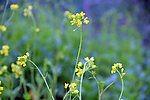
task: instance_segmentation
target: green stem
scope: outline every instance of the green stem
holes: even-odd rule
[[[80,27],[80,42],[79,46],[78,53],[76,61],[75,68],[76,69],[79,58],[82,46],[82,27]],[[74,71],[73,77],[72,81],[74,81],[75,73],[75,69]]]
[[[69,93],[71,91],[68,91],[63,98],[63,100],[65,100],[65,99]]]
[[[53,96],[52,92],[49,87],[47,82],[44,76],[40,70],[35,63],[28,59],[27,60],[33,64],[39,72],[43,79],[45,83],[50,94],[52,99],[55,100]]]
[[[115,82],[113,82],[109,84],[100,94],[100,99],[102,95],[102,94]]]
[[[119,98],[119,100],[121,100],[122,95],[123,93],[124,87],[123,78],[120,72],[117,70],[117,71],[120,76],[122,84],[122,88]]]
[[[25,78],[24,72],[23,74],[23,86],[25,93],[27,93],[26,82],[24,76]]]
[[[13,17],[15,12],[14,10],[11,15],[7,21],[5,23],[6,26],[8,26],[8,24]]]
[[[98,90],[98,100],[102,99],[100,97],[100,90],[99,83],[96,78],[95,76],[94,78],[97,84]]]
[[[6,10],[9,0],[7,0],[4,10],[2,17],[1,25],[2,24],[3,24],[5,14]]]
[[[81,76],[80,85],[80,91],[79,100],[82,100],[82,86],[83,76],[85,72],[83,72]],[[84,65],[83,71],[85,71],[85,68],[87,63],[87,61]],[[90,63],[89,66],[90,68]]]
[[[80,95],[79,100],[82,100],[82,95],[81,97],[82,93],[82,85],[83,77],[84,73],[82,73],[80,83]]]

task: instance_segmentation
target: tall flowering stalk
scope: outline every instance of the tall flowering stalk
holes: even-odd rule
[[[66,11],[65,14],[66,17],[67,15],[68,19],[70,19],[71,26],[72,25],[76,27],[79,27],[80,29],[80,40],[78,52],[76,60],[75,68],[76,70],[77,64],[79,59],[82,46],[82,40],[83,42],[82,33],[83,29],[82,31],[82,25],[83,23],[88,24],[89,22],[88,17],[85,17],[85,13],[82,12],[80,13],[73,14],[68,11]],[[75,72],[74,70],[72,82],[73,80],[74,82]]]
[[[119,75],[121,79],[122,84],[122,88],[119,98],[119,100],[121,100],[124,89],[124,87],[123,76],[126,74],[122,71],[124,71],[124,68],[123,68],[121,63],[117,63],[113,65],[112,68],[111,73],[113,74],[117,72]],[[120,68],[120,72],[119,70]]]
[[[66,17],[67,15],[68,19],[70,19],[71,26],[72,25],[76,27],[79,27],[80,29],[80,40],[78,52],[75,65],[75,69],[73,74],[72,83],[74,81],[76,68],[77,68],[77,64],[79,60],[81,50],[82,46],[82,40],[83,42],[82,33],[83,29],[82,28],[83,23],[88,24],[89,22],[88,17],[85,17],[85,13],[84,12],[73,14],[68,11],[66,11],[65,14]],[[80,90],[81,90],[82,84],[83,74],[81,77],[81,81]],[[81,100],[81,91],[80,92],[80,100]],[[71,98],[71,94],[70,92],[70,96]]]
[[[51,96],[52,100],[55,100],[52,93],[52,90],[50,89],[46,80],[46,78],[42,73],[38,67],[33,61],[29,59],[29,55],[30,56],[28,52],[27,51],[26,55],[19,57],[18,56],[17,64],[21,66],[26,67],[26,65],[27,61],[28,61],[34,65],[39,72],[43,79],[45,83],[45,85],[46,85],[49,92]]]

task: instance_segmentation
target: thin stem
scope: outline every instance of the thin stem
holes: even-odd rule
[[[44,76],[40,70],[35,63],[28,59],[27,60],[33,64],[39,72],[43,79],[45,83],[50,94],[52,99],[55,100],[52,93],[51,89],[50,89],[46,80]]]
[[[1,24],[3,24],[5,14],[6,10],[9,0],[7,0],[4,10],[2,17]]]
[[[96,78],[95,76],[94,78],[97,84],[98,90],[98,100],[102,99],[100,97],[100,90],[99,83]]]
[[[26,82],[24,77],[26,76],[23,74],[23,86],[25,93],[27,93]]]
[[[63,100],[65,100],[65,99],[69,93],[71,91],[68,91],[63,98]]]
[[[124,87],[123,78],[120,72],[117,70],[117,71],[120,76],[122,84],[122,88],[119,98],[119,100],[121,100],[122,95],[123,93]]]
[[[82,46],[82,27],[80,27],[80,42],[79,46],[78,53],[76,61],[75,68],[76,69],[79,58]],[[72,81],[74,81],[75,73],[75,69],[74,71],[73,77]]]
[[[82,100],[82,86],[83,76],[85,72],[83,72],[81,76],[80,85],[80,91],[79,100]],[[85,71],[85,68],[87,63],[85,63],[84,66],[83,71]],[[90,63],[89,66],[90,68]]]
[[[100,98],[104,92],[115,82],[110,83],[100,94]]]
[[[13,17],[15,12],[14,10],[11,15],[7,21],[5,23],[6,26],[8,26],[8,24]]]

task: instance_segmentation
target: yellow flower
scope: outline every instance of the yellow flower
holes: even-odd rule
[[[2,47],[2,51],[1,49],[0,52],[1,55],[4,54],[4,56],[8,56],[8,54],[9,46],[7,45],[3,45]]]
[[[15,10],[19,8],[18,4],[11,4],[10,6],[11,10]]]
[[[90,60],[91,61],[93,62],[94,61],[94,57],[91,57]]]
[[[29,58],[30,55],[29,52],[26,52],[26,54]]]
[[[73,20],[69,22],[73,25],[77,22],[76,21],[74,18]]]
[[[89,20],[84,20],[84,23],[87,24],[89,23]]]
[[[122,64],[120,63],[118,63],[119,68],[122,68]]]
[[[79,62],[78,65],[78,67],[82,67],[82,62]]]
[[[0,25],[0,30],[3,32],[7,30],[7,29],[4,25]]]
[[[15,77],[17,80],[19,77],[19,75],[16,74]]]
[[[92,65],[92,68],[96,68],[96,65]]]
[[[35,31],[38,32],[41,30],[38,28],[36,28]]]
[[[73,92],[72,90],[72,93],[76,93],[76,94],[80,92],[78,90],[74,90]]]
[[[71,83],[71,88],[74,88],[76,85],[76,83]]]
[[[0,69],[0,75],[4,74],[3,73]]]
[[[69,84],[70,83],[65,83],[65,86],[63,87],[68,88]]]
[[[30,10],[32,10],[32,6],[30,4],[27,9],[26,7],[24,10],[24,16],[31,16],[32,15],[32,11]]]
[[[81,27],[82,23],[82,21],[78,19],[77,22],[77,26],[80,27]]]
[[[20,57],[16,57],[18,58],[17,63],[17,64],[22,66],[25,67],[26,65],[27,58],[29,57],[29,53],[27,51],[26,55]]]
[[[83,17],[85,14],[86,13],[81,12],[80,15],[81,16]]]
[[[87,18],[84,17],[85,13],[81,12],[80,14],[78,13],[75,14],[75,15],[71,13],[68,11],[66,11],[65,14],[69,19],[73,19],[70,21],[71,25],[75,25],[74,24],[78,26],[78,27],[82,27],[81,26],[83,23],[88,24],[89,22],[88,18],[86,17]]]
[[[32,6],[30,4],[28,7],[29,10],[32,10]]]
[[[122,73],[122,77],[123,76],[127,73]]]
[[[87,57],[83,59],[86,61],[89,62],[91,60]]]
[[[75,19],[73,18],[77,17],[73,14],[72,16],[71,14],[71,18]]]
[[[116,72],[117,71],[111,70],[111,72],[112,74]]]
[[[0,90],[3,90],[3,87],[0,87]]]
[[[3,66],[2,68],[3,70],[7,70],[7,66]]]
[[[78,68],[75,68],[75,72],[78,72]]]

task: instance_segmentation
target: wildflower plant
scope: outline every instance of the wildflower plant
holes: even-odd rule
[[[124,88],[123,76],[125,75],[124,70],[124,68],[123,68],[121,63],[115,63],[112,67],[111,73],[113,74],[117,72],[119,75],[121,79],[122,84],[122,88],[119,98],[119,100],[123,99],[122,98],[122,96]]]
[[[7,45],[3,45],[1,51],[0,49],[0,54],[6,56],[10,55],[9,54],[9,48],[11,48]]]

